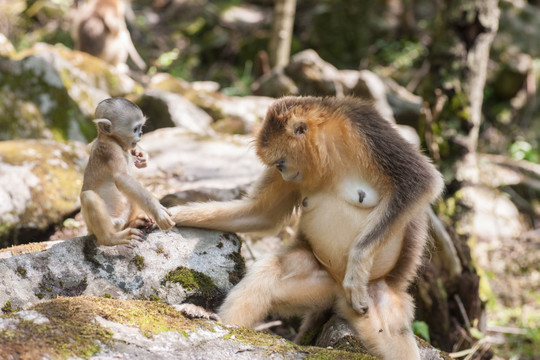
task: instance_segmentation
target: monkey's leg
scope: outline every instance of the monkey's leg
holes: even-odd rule
[[[368,300],[369,310],[366,315],[359,315],[346,301],[344,297],[339,299],[337,306],[337,310],[340,315],[349,321],[358,334],[363,343],[371,353],[385,360],[420,360],[419,351],[411,327],[414,315],[414,305],[411,296],[403,290],[397,290],[389,287],[383,279],[369,284],[368,289],[369,296]]]
[[[83,216],[88,228],[90,234],[94,234],[96,236],[98,244],[110,246],[124,244],[131,244],[133,240],[142,241],[143,239],[143,232],[137,229],[131,228],[116,232],[111,217],[108,212],[104,201],[97,193],[91,190],[88,190],[81,193],[80,197]]]
[[[218,313],[224,323],[232,324],[247,327],[264,318],[268,313],[273,312],[284,316],[288,316],[314,309],[325,309],[331,307],[334,301],[338,285],[320,265],[315,258],[310,250],[303,248],[294,248],[278,254],[271,254],[255,262],[249,270],[246,276],[230,292]]]

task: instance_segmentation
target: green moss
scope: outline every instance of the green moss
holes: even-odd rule
[[[5,305],[0,309],[2,312],[7,314],[10,313],[18,311],[12,307],[12,305],[11,301],[7,301]]]
[[[24,278],[25,276],[26,278],[27,271],[24,267],[20,266],[18,266],[16,270],[19,275]]]
[[[168,305],[156,302],[129,300],[108,299],[101,297],[84,297],[61,298],[41,303],[31,308],[47,318],[50,322],[39,324],[29,321],[19,320],[16,330],[0,331],[0,358],[9,358],[9,354],[18,354],[23,358],[36,358],[35,354],[61,360],[71,358],[88,358],[100,351],[101,346],[111,344],[113,340],[113,334],[94,320],[99,317],[110,321],[137,328],[145,336],[150,337],[161,332],[174,331],[186,337],[200,329],[213,330],[213,323],[205,320],[189,320],[179,311]],[[376,358],[358,353],[350,353],[340,350],[298,346],[280,337],[248,329],[231,327],[223,338],[266,348],[268,356],[278,353],[286,354],[296,350],[305,354],[307,359],[358,359],[371,360]],[[6,315],[3,317],[13,317],[13,315]]]
[[[109,294],[105,294],[104,293],[103,298],[106,298],[109,299],[113,297]]]
[[[4,72],[0,82],[4,86],[0,87],[1,96],[4,100],[0,102],[0,110],[4,116],[0,123],[0,127],[5,128],[5,133],[8,138],[37,138],[42,137],[48,127],[51,131],[55,140],[66,141],[70,133],[79,132],[89,140],[89,134],[93,125],[81,111],[64,86],[59,86],[62,80],[60,74],[55,70],[44,60],[34,57],[32,53],[20,54],[20,56],[25,58],[19,61],[3,60],[5,66],[13,67],[12,73]],[[11,101],[8,97],[12,97],[16,101]],[[6,106],[11,102],[12,106]]]
[[[199,291],[205,294],[210,294],[216,290],[216,286],[210,277],[202,273],[195,270],[189,269],[185,267],[179,267],[174,270],[168,273],[165,277],[163,281],[164,283],[169,282],[178,283],[187,290]]]
[[[134,260],[133,260],[136,266],[139,271],[143,270],[145,266],[144,259],[145,258],[137,254],[136,256],[135,254]]]
[[[306,354],[305,359],[347,359],[370,360],[376,360],[376,357],[359,352],[349,352],[337,349],[327,349],[319,347],[309,346],[301,346],[277,336],[259,332],[251,329],[241,328],[229,328],[229,333],[222,337],[227,340],[233,339],[240,342],[256,346],[265,346],[269,355],[276,353],[281,354],[286,354],[292,351],[298,351]]]
[[[207,324],[199,320],[190,321],[172,307],[161,303],[143,301],[108,299],[97,297],[76,297],[72,298],[61,298],[39,304],[31,308],[49,319],[49,323],[39,324],[29,321],[20,320],[16,330],[0,331],[0,359],[8,358],[12,354],[18,354],[23,358],[36,358],[34,354],[39,354],[40,358],[45,355],[54,359],[64,359],[76,357],[87,358],[100,351],[100,344],[109,344],[112,339],[112,333],[98,324],[94,319],[98,316],[111,321],[120,323],[138,328],[144,335],[149,337],[155,334],[166,331],[174,331],[185,334],[187,330],[195,330],[201,327],[211,328]]]
[[[178,283],[189,292],[187,298],[183,301],[197,305],[209,310],[214,311],[223,300],[225,295],[215,284],[210,277],[200,272],[183,267],[178,267],[166,275],[162,281],[162,286],[166,286],[169,283]]]
[[[234,262],[234,268],[233,272],[229,273],[229,280],[231,284],[235,285],[244,277],[246,270],[245,262],[239,251],[230,254],[226,256]]]
[[[71,147],[54,143],[49,141],[27,140],[0,141],[0,156],[4,162],[16,166],[27,166],[36,177],[40,179],[39,186],[35,186],[30,189],[32,200],[25,204],[25,210],[17,221],[17,225],[25,230],[26,224],[32,224],[32,228],[43,231],[47,231],[51,224],[61,222],[66,213],[71,213],[77,210],[77,201],[82,183],[82,174],[81,161],[84,154],[82,145],[73,145],[75,150]],[[18,234],[14,229],[14,224],[5,224],[6,228],[0,231],[0,243],[6,241],[5,246],[18,242]],[[49,162],[43,160],[51,158],[51,154],[55,154]]]

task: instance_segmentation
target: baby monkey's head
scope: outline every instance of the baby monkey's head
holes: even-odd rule
[[[113,137],[125,150],[130,149],[135,147],[142,137],[142,128],[146,121],[146,119],[139,107],[130,101],[124,98],[116,97],[118,98],[111,98],[101,101],[98,105],[95,112],[95,121],[99,133]]]

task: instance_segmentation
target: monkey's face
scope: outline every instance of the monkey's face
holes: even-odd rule
[[[103,101],[99,104],[96,110],[96,118],[105,119],[109,121],[109,126],[98,126],[98,129],[103,133],[112,137],[125,149],[133,149],[142,137],[142,129],[146,121],[146,119],[139,107],[126,99],[122,98],[111,98]]]
[[[311,110],[290,102],[292,98],[286,98],[277,102],[269,109],[265,120],[256,140],[256,153],[266,165],[274,167],[279,171],[285,181],[304,182],[313,180],[313,175],[319,171],[320,165],[320,153],[317,140],[318,126],[318,121]]]

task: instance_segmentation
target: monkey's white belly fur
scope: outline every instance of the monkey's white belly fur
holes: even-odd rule
[[[368,208],[353,204],[352,200],[343,198],[343,189],[336,191],[320,191],[314,194],[302,194],[304,199],[300,226],[301,232],[305,235],[316,257],[339,283],[343,280],[347,267],[349,249],[353,244],[364,232],[369,231],[369,215],[376,207]],[[385,241],[384,245],[377,250],[371,271],[370,280],[378,279],[387,274],[395,265],[402,247],[403,230]],[[349,185],[351,180],[342,182]],[[371,193],[374,189],[368,189]]]

